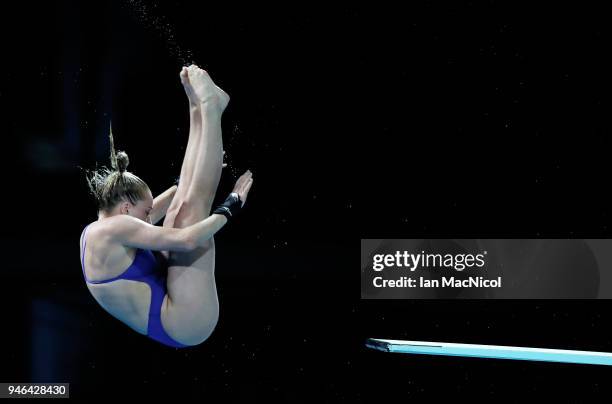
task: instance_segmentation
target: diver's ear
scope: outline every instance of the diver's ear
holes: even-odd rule
[[[120,204],[120,214],[129,214],[130,203],[126,201]]]

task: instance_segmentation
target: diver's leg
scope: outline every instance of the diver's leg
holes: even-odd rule
[[[192,65],[181,72],[181,80],[190,101],[190,134],[182,166],[180,179],[177,191],[169,208],[164,223],[173,223],[177,214],[185,200],[201,197],[204,202],[204,209],[208,216],[220,179],[223,162],[223,149],[220,120],[223,112],[229,101],[229,96],[212,82],[209,75],[204,71]]]
[[[214,275],[215,255],[214,239],[212,237],[204,246],[190,252],[171,252],[169,258],[168,276],[167,280],[168,294],[162,309],[162,323],[168,334],[177,341],[189,345],[195,345],[205,340],[212,333],[217,322],[219,308]],[[197,144],[189,185],[186,193],[182,195],[178,209],[164,221],[164,226],[182,228],[191,225],[208,217],[221,175],[222,163],[221,116],[230,97],[214,86],[209,76],[203,71],[195,71],[196,84],[209,84],[208,90],[216,92],[201,105],[202,130],[201,137],[193,144]],[[204,90],[200,94],[208,95]]]
[[[196,149],[202,134],[202,119],[199,100],[195,94],[189,80],[187,67],[183,67],[180,73],[180,80],[183,85],[189,101],[189,111],[190,123],[188,140],[181,168],[180,179],[177,190],[169,207],[167,213],[164,223],[168,220],[173,221],[173,218],[178,212],[183,195],[186,195],[192,176],[194,161],[196,158]]]
[[[188,189],[184,199],[191,201],[203,201],[205,217],[209,215],[220,179],[223,162],[223,145],[221,131],[221,117],[229,101],[229,96],[222,90],[216,86],[208,74],[202,69],[192,66],[188,74],[194,90],[200,101],[201,134],[198,138],[198,143],[195,148],[196,156],[193,161]]]

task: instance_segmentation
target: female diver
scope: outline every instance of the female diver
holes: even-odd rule
[[[224,164],[221,128],[221,117],[230,97],[214,83],[206,71],[192,65],[181,70],[180,77],[189,101],[190,121],[189,136],[178,184],[154,198],[147,184],[138,177],[126,170],[129,161],[126,152],[115,153],[111,131],[111,170],[104,168],[95,171],[87,177],[89,187],[98,204],[98,220],[86,226],[81,236],[81,264],[87,287],[97,302],[112,315],[136,331],[170,347],[185,347],[200,344],[210,336],[218,321],[219,307],[214,276],[215,254],[214,236],[243,206],[253,182],[252,173],[248,170],[238,179],[232,192],[224,202],[210,213]],[[162,227],[154,225],[165,216]]]

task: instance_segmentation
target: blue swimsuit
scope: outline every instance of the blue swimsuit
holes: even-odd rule
[[[180,348],[188,347],[172,339],[165,331],[161,322],[161,307],[165,296],[167,292],[166,279],[165,274],[161,273],[163,269],[153,254],[151,250],[137,249],[134,260],[130,266],[120,275],[106,280],[98,281],[91,281],[87,279],[84,268],[84,263],[86,243],[85,236],[88,225],[84,228],[82,256],[82,268],[85,281],[92,284],[101,284],[110,282],[121,279],[143,282],[149,285],[151,292],[151,302],[149,310],[149,314],[147,336],[163,344],[173,347]]]

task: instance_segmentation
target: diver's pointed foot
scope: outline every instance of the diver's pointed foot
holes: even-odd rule
[[[230,99],[229,95],[215,84],[209,74],[204,70],[195,65],[191,65],[187,69],[188,78],[200,103],[203,107],[211,107],[218,108],[222,113],[228,105]]]
[[[188,67],[183,67],[179,75],[180,79],[190,103],[190,105],[194,106],[198,106],[199,100],[193,88],[189,79],[188,71]]]

